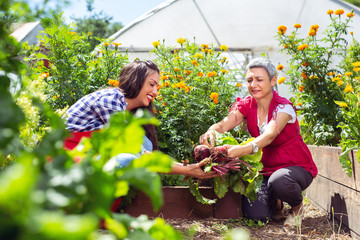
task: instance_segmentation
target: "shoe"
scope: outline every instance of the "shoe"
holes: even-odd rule
[[[284,223],[284,226],[287,227],[301,227],[303,215],[301,210],[300,213],[301,214],[296,215],[295,216],[293,212],[289,213],[289,214],[286,219]]]

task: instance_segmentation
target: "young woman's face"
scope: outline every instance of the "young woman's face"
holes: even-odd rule
[[[275,86],[276,82],[276,77],[273,77],[270,81],[267,71],[263,68],[258,67],[260,68],[252,68],[247,70],[246,77],[247,85],[250,95],[256,99],[259,99],[265,96],[272,92],[272,88]]]
[[[146,78],[142,87],[137,97],[136,98],[138,102],[139,107],[144,106],[148,107],[150,103],[158,94],[158,90],[157,88],[159,84],[159,78],[160,78],[159,74],[155,71],[151,72]]]

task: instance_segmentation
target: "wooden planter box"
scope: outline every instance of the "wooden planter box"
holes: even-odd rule
[[[150,199],[142,192],[138,192],[137,195],[130,206],[124,207],[124,212],[132,216],[136,217],[142,214],[144,214],[150,217],[161,217],[165,219],[172,218],[200,219],[205,218],[216,218],[221,219],[234,218],[240,218],[242,213],[241,206],[241,195],[230,191],[221,199],[218,199],[216,203],[212,205],[206,205],[199,203],[191,193],[188,187],[176,186],[171,187],[163,187],[163,193],[164,203],[162,207],[158,212],[154,212]],[[208,198],[215,199],[216,197],[211,187],[200,187],[200,191],[202,195]]]
[[[360,163],[357,158],[357,151],[353,151],[349,153],[350,158],[353,166],[353,173],[351,177],[347,176],[345,172],[343,171],[339,161],[339,157],[341,153],[341,148],[335,147],[309,146],[311,153],[319,171],[318,175],[310,186],[306,191],[307,196],[316,204],[331,214],[334,212],[334,217],[344,225],[350,229],[352,237],[356,238],[360,238]]]

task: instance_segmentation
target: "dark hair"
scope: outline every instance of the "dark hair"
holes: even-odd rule
[[[119,77],[119,87],[126,98],[133,98],[137,97],[140,91],[144,84],[146,77],[150,74],[154,72],[160,73],[158,66],[153,62],[149,60],[145,61],[135,61],[131,63],[126,65],[122,70]],[[158,143],[156,133],[156,129],[154,125],[143,125],[146,135],[153,144],[153,148],[154,150],[158,149]],[[145,109],[154,114],[152,101],[147,107],[139,107]],[[139,108],[136,108],[131,110],[132,113],[135,113]]]

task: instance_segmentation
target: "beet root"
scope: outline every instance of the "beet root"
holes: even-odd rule
[[[226,148],[222,146],[216,146],[218,147],[211,148],[210,153],[211,156],[215,162],[220,162],[229,160],[228,156],[228,152]]]
[[[204,159],[210,157],[210,148],[208,146],[204,145],[197,145],[194,149],[193,156],[194,154],[194,159],[198,162],[199,162]]]

